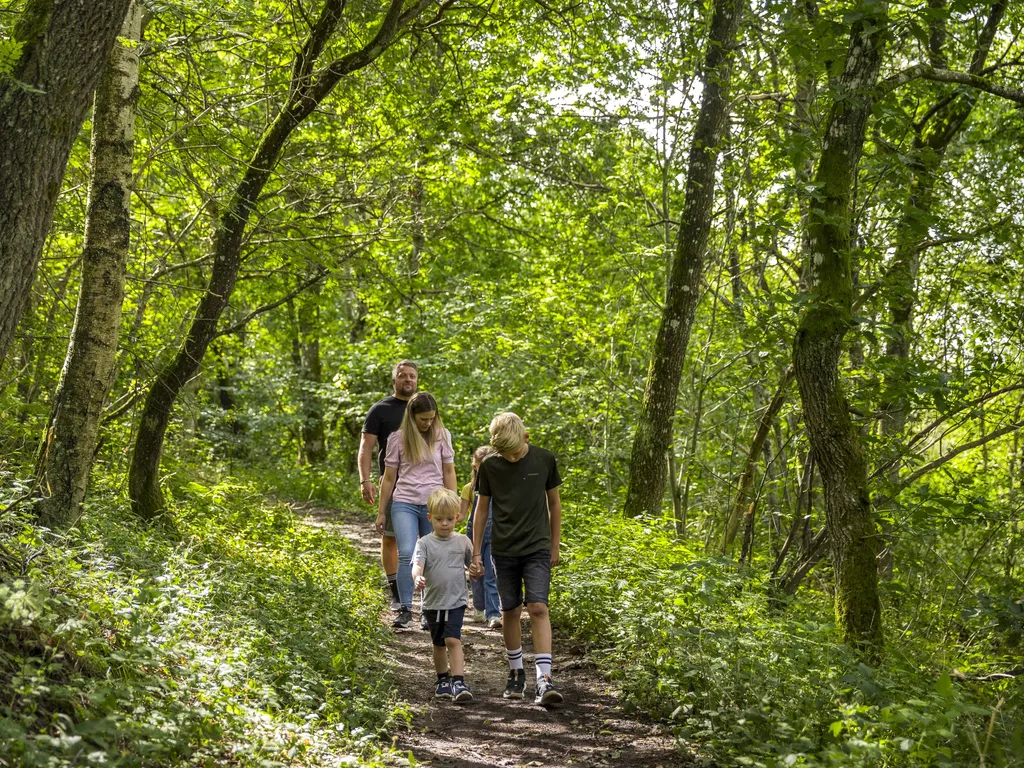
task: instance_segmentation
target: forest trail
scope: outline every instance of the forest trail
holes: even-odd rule
[[[524,652],[527,662],[527,699],[513,703],[500,698],[508,671],[500,632],[468,620],[463,631],[467,681],[473,692],[475,701],[465,706],[432,699],[434,678],[429,635],[418,628],[418,607],[415,628],[395,631],[395,640],[387,654],[397,673],[400,697],[414,714],[410,727],[392,734],[395,747],[402,753],[411,752],[418,765],[446,768],[525,767],[574,768],[614,766],[625,768],[666,768],[709,763],[686,760],[666,727],[625,714],[613,687],[604,680],[586,657],[575,651],[555,630],[553,677],[567,699],[560,708],[547,710],[532,703],[533,664],[528,630],[524,625]],[[302,505],[294,508],[306,523],[331,529],[356,544],[374,568],[379,568],[379,538],[373,532],[367,515]],[[381,622],[391,622],[382,591]]]

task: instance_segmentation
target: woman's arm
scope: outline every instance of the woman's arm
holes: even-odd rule
[[[378,513],[375,525],[379,533],[383,535],[385,526],[385,512],[387,505],[391,498],[397,478],[397,470],[393,467],[386,467],[381,483]]]
[[[458,492],[456,475],[455,471],[455,467],[453,463],[442,464],[443,480],[444,487],[457,493]]]
[[[452,446],[450,430],[445,429],[442,437],[441,454],[443,481],[443,486],[448,489],[458,493],[457,483],[454,464],[454,452]]]

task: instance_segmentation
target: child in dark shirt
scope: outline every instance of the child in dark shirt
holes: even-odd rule
[[[555,688],[551,678],[551,630],[548,607],[551,568],[558,564],[561,526],[560,478],[555,458],[551,452],[530,444],[522,420],[514,412],[497,415],[490,424],[490,445],[497,453],[483,460],[478,473],[478,510],[491,509],[491,549],[502,614],[502,632],[510,669],[503,697],[513,699],[523,699],[525,686],[520,618],[524,591],[527,611],[530,617],[537,679],[535,703],[547,707],[563,702],[563,695]],[[474,552],[470,575],[476,579],[484,576],[481,550],[488,519],[481,513],[474,522]]]

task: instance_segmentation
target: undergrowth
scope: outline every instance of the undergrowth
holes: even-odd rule
[[[9,511],[0,520],[4,559],[0,584],[0,765],[37,766],[104,765],[110,766],[223,765],[255,766],[375,764],[381,751],[376,739],[397,713],[381,655],[386,634],[377,617],[381,597],[376,574],[343,538],[297,523],[287,507],[267,503],[252,487],[195,480],[177,486],[172,524],[140,525],[112,493],[99,493],[77,527],[62,537],[37,527],[27,518]]]
[[[629,704],[674,722],[680,741],[698,744],[727,764],[762,766],[1024,766],[1024,686],[1020,678],[996,682],[954,682],[945,663],[955,659],[962,669],[970,669],[972,649],[944,647],[920,637],[891,640],[884,663],[875,669],[862,664],[837,638],[829,605],[822,596],[804,592],[790,605],[773,611],[758,573],[725,559],[711,558],[666,536],[662,526],[608,515],[604,510],[570,503],[566,512],[561,566],[553,573],[552,616],[562,629],[584,641],[603,670],[620,683]],[[991,663],[1013,666],[1011,658],[993,658]]]

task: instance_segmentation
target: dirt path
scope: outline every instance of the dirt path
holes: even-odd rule
[[[663,768],[700,764],[684,758],[669,731],[661,725],[628,717],[619,705],[615,690],[598,674],[591,663],[555,634],[553,678],[567,699],[560,708],[547,710],[532,703],[533,664],[527,625],[524,629],[524,651],[528,683],[525,701],[506,701],[501,698],[508,669],[500,631],[467,620],[463,633],[467,681],[475,696],[474,702],[465,706],[433,700],[433,673],[429,635],[418,629],[418,608],[416,629],[398,630],[388,656],[396,668],[400,696],[415,714],[409,729],[393,734],[397,750],[411,752],[418,764],[437,768],[532,767],[570,768],[612,766],[627,768]],[[355,543],[379,569],[379,539],[371,530],[368,517],[334,510],[306,508],[296,510],[310,524],[329,527]],[[381,621],[391,622],[382,595]]]

